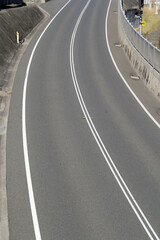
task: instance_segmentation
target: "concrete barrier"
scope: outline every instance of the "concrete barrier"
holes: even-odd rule
[[[42,20],[44,16],[43,14],[37,6],[31,6],[29,7],[25,7],[10,9],[4,10],[0,12],[0,88],[2,88],[5,83],[5,78],[7,71],[7,69],[11,62],[19,46],[19,44],[17,44],[16,33],[18,30],[19,34],[20,40],[24,39],[38,23]]]
[[[119,1],[119,7],[118,11],[119,17],[118,15],[119,21],[118,20],[119,25],[118,30],[119,28],[119,33],[121,40],[122,43],[124,47],[124,50],[128,58],[135,70],[139,76],[144,82],[148,89],[152,91],[152,92],[156,97],[156,98],[160,100],[160,74],[145,60],[141,54],[137,51],[129,40],[121,22],[121,17],[120,0]]]

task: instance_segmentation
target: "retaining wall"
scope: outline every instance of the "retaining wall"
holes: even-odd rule
[[[17,51],[20,45],[17,44],[16,35],[16,31],[18,31],[20,35],[20,39],[25,38],[42,19],[43,19],[44,15],[37,6],[33,6],[29,7],[24,7],[4,10],[0,12],[0,240],[9,240],[8,215],[7,203],[6,184],[6,139],[7,121],[9,108],[10,96],[11,92],[6,90],[6,85],[7,87],[11,80],[10,88],[12,86],[13,80],[11,76],[7,80],[6,76],[8,77],[9,68],[8,68],[11,64],[14,65],[12,61],[14,58]],[[14,74],[14,70],[12,70],[10,74]]]
[[[118,30],[119,28],[119,33],[121,40],[122,43],[124,47],[124,50],[127,56],[135,70],[139,76],[144,82],[145,84],[160,101],[160,76],[159,72],[154,69],[143,57],[134,47],[130,41],[129,41],[121,23],[121,17],[120,10],[121,12],[120,5],[120,0],[119,1],[119,7],[118,11],[119,17],[119,22],[118,20],[119,25]]]
[[[38,23],[42,20],[44,16],[43,14],[37,6],[33,6],[29,7],[25,7],[10,9],[4,10],[0,12],[0,88],[2,88],[5,83],[5,78],[7,71],[7,69],[11,62],[19,46],[16,41],[16,31],[18,31],[20,36],[20,39],[25,38]]]

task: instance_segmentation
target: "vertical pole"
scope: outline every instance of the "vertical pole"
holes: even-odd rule
[[[160,5],[156,4],[156,9],[155,14],[158,14],[159,6]]]
[[[152,0],[150,0],[149,5],[149,9],[152,9]]]
[[[16,35],[17,42],[19,45],[19,32],[17,30]]]

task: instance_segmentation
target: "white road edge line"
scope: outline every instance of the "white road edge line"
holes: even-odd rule
[[[91,0],[89,0],[82,11],[78,19],[72,34],[70,45],[70,65],[72,78],[76,93],[82,110],[89,127],[107,163],[110,169],[121,189],[129,203],[140,222],[150,239],[150,240],[154,240],[154,239],[151,234],[152,233],[157,240],[160,240],[139,206],[130,191],[123,179],[114,163],[109,154],[96,129],[90,116],[82,96],[79,86],[74,66],[74,44],[77,31],[79,25],[83,15],[87,8]],[[108,10],[110,6],[111,5],[109,5]]]
[[[25,165],[26,175],[28,190],[30,205],[32,217],[33,225],[34,229],[35,237],[36,240],[42,240],[40,230],[37,213],[34,195],[32,181],[30,169],[29,159],[28,150],[27,140],[26,127],[26,96],[28,79],[30,68],[35,51],[42,37],[48,28],[58,15],[71,1],[72,0],[69,0],[55,15],[48,24],[41,34],[36,43],[33,49],[27,66],[25,78],[24,83],[23,91],[22,108],[22,133],[23,143],[24,159]]]
[[[107,8],[106,20],[105,25],[106,41],[108,49],[109,52],[114,65],[117,71],[125,84],[129,90],[136,100],[140,105],[142,108],[153,122],[154,122],[157,127],[160,128],[160,125],[151,114],[146,108],[137,96],[130,87],[120,71],[116,63],[112,54],[111,49],[109,44],[108,35],[108,17],[111,4],[112,0],[110,0],[108,10]]]

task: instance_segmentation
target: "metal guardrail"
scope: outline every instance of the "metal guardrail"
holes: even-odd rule
[[[160,73],[160,51],[157,47],[153,46],[150,42],[137,32],[136,30],[128,20],[125,15],[125,13],[122,6],[122,0],[120,0],[120,18],[123,29],[128,39],[132,44],[134,47],[145,59],[154,69]]]

